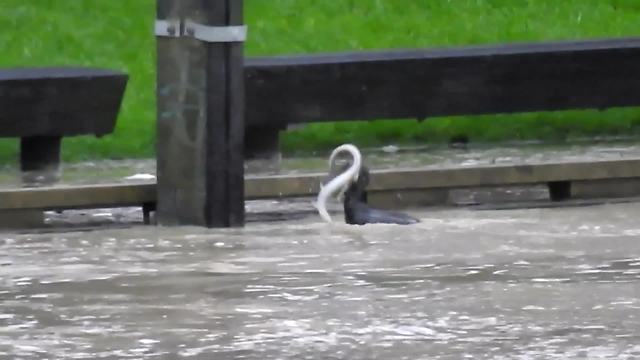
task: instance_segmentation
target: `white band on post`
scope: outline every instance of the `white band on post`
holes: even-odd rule
[[[156,20],[155,25],[155,35],[161,37],[191,37],[204,42],[214,43],[235,42],[242,42],[246,41],[247,35],[247,25],[227,26],[212,26],[200,24],[189,20],[182,22],[175,20]]]
[[[161,37],[181,37],[181,24],[179,20],[155,20],[155,35]]]

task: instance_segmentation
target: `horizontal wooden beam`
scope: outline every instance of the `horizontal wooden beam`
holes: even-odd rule
[[[156,202],[156,187],[155,183],[115,184],[69,186],[59,186],[4,190],[0,191],[0,210],[29,209],[71,209],[140,206],[144,204]]]
[[[545,163],[521,165],[499,165],[464,167],[456,167],[437,169],[397,169],[372,171],[371,182],[367,190],[374,191],[412,190],[417,189],[463,188],[470,187],[520,185],[545,183],[555,181],[569,181],[631,178],[640,177],[640,159],[610,161]],[[294,197],[313,196],[317,194],[319,182],[327,175],[324,174],[311,174],[307,175],[291,175],[248,178],[245,182],[245,191],[249,199],[264,199],[282,197]]]
[[[298,56],[287,56],[247,59],[246,67],[247,126],[282,127],[287,124],[322,121],[424,118],[437,116],[468,115],[615,107],[640,106],[640,38],[623,39],[482,46],[424,50],[367,52]]]
[[[373,171],[369,189],[374,192],[450,189],[470,187],[520,185],[544,183],[560,181],[597,181],[609,179],[623,179],[640,178],[640,159],[587,162],[570,162],[516,165],[502,165],[467,167],[455,167],[443,169],[409,169]],[[6,190],[0,191],[0,210],[31,209],[61,209],[139,206],[143,204],[153,204],[156,200],[156,183],[89,185],[66,187],[61,186],[37,188]],[[246,200],[313,196],[317,195],[319,183],[327,174],[247,177],[245,181]]]

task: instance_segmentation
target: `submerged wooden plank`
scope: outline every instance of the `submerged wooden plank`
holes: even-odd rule
[[[40,209],[11,209],[9,210],[0,210],[0,229],[13,229],[41,227],[44,223],[44,212]]]
[[[139,206],[143,204],[156,201],[156,183],[139,183],[137,184],[108,184],[104,185],[62,186],[4,190],[0,192],[0,210],[15,209],[59,209],[114,207]]]
[[[635,194],[640,195],[640,178],[626,178],[622,179],[608,179],[585,181],[581,180],[571,182],[571,198],[576,199],[611,198],[622,197],[628,196],[628,194]]]
[[[640,38],[497,45],[418,50],[402,50],[258,58],[248,59],[246,65],[247,125],[280,128],[287,124],[321,121],[423,118],[439,116],[486,114],[632,106],[640,106]]]
[[[551,181],[595,180],[617,178],[627,178],[640,177],[640,159],[585,162],[570,162],[515,165],[500,165],[444,168],[440,169],[398,169],[373,171],[368,189],[372,191],[472,187],[545,183]],[[326,174],[310,174],[308,175],[282,176],[274,176],[258,178],[248,178],[245,183],[245,191],[248,198],[259,199],[277,197],[309,196],[317,194],[319,182]]]
[[[585,162],[568,162],[516,165],[500,165],[444,168],[440,169],[401,169],[373,171],[369,191],[376,192],[409,191],[448,189],[472,187],[538,184],[556,181],[572,181],[584,187],[589,181],[594,187],[599,183],[605,186],[617,186],[615,182],[603,181],[615,179],[628,179],[633,186],[628,187],[630,192],[640,190],[635,181],[640,178],[640,159]],[[54,187],[18,189],[0,191],[0,210],[11,209],[35,209],[90,208],[128,206],[137,206],[156,202],[156,183],[148,183],[92,185],[69,187]],[[327,174],[246,177],[244,186],[246,200],[312,196],[317,195],[319,183]]]

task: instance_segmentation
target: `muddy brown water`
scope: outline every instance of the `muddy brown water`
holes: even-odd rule
[[[44,233],[0,232],[0,358],[5,359],[604,359],[640,359],[640,202],[589,206],[510,210],[434,209],[407,209],[422,222],[411,226],[379,225],[355,226],[322,223],[316,215],[266,222],[250,222],[245,229],[209,230],[192,227],[165,228],[139,226],[133,220],[125,228],[105,227],[90,231],[67,230]],[[303,209],[306,203],[284,204],[264,202],[254,206]],[[114,217],[117,212],[103,210],[92,218]],[[135,218],[140,210],[130,209],[121,216]]]
[[[293,221],[251,224],[242,230],[138,227],[84,232],[0,235],[0,294],[2,309],[0,316],[0,356],[9,359],[63,358],[68,359],[173,359],[181,358],[226,359],[554,359],[640,359],[640,203],[568,208],[491,211],[475,211],[460,209],[410,212],[423,220],[418,226],[370,225],[358,227],[320,223],[315,217]]]

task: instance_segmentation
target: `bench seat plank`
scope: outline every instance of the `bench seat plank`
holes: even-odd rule
[[[613,39],[454,47],[441,49],[375,51],[328,54],[250,58],[246,61],[247,126],[252,127],[286,128],[287,124],[327,121],[391,119],[422,119],[439,116],[471,115],[582,109],[602,109],[614,107],[640,106],[640,38]]]
[[[56,68],[10,68],[0,69],[0,137],[62,136],[91,135],[101,136],[113,132],[128,78],[125,73],[105,69],[74,67],[60,67]]]

